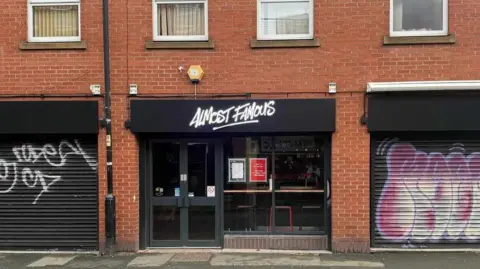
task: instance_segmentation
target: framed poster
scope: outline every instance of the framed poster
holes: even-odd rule
[[[267,182],[267,158],[250,158],[249,160],[250,182]]]
[[[229,173],[228,182],[231,183],[245,183],[246,181],[246,159],[244,158],[229,158],[228,161],[228,165]]]

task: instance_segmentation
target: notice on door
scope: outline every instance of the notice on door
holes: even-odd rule
[[[249,165],[250,171],[250,182],[267,182],[267,159],[265,158],[250,158],[249,163],[250,161],[250,167]]]
[[[228,182],[231,183],[242,182],[246,182],[246,159],[244,158],[229,158],[229,173]]]
[[[215,197],[215,186],[207,186],[207,197]]]

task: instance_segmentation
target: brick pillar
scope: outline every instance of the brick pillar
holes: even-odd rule
[[[332,249],[336,252],[368,252],[370,247],[369,206],[370,197],[369,190],[369,134],[364,126],[360,125],[360,118],[363,112],[363,93],[338,93],[337,98],[336,125],[336,131],[333,135],[332,140]]]

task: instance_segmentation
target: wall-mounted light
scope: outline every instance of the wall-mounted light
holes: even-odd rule
[[[328,92],[331,94],[335,94],[337,91],[337,86],[335,82],[330,82],[328,86]]]
[[[137,84],[130,84],[129,87],[129,94],[132,95],[137,95],[138,93],[138,88]]]
[[[100,95],[101,93],[101,86],[98,84],[92,84],[91,86],[90,84],[90,89],[93,95]]]

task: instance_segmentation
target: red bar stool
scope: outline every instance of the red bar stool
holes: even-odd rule
[[[289,214],[289,224],[290,228],[289,228],[292,233],[293,231],[293,216],[292,207],[290,206],[275,206],[276,209],[284,209],[288,210]],[[271,206],[270,209],[269,216],[270,214],[269,228],[270,232],[272,230],[273,216],[273,206]]]

